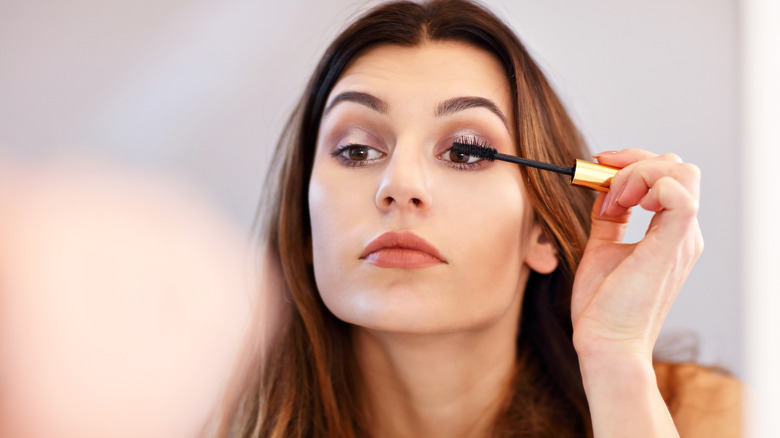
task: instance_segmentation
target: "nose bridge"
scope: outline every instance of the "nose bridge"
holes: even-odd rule
[[[395,148],[385,169],[377,193],[376,202],[379,209],[397,208],[405,210],[424,208],[430,206],[431,200],[427,182],[427,174],[425,170],[425,156],[415,147],[400,147],[400,142]]]

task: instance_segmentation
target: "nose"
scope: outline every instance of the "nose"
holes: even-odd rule
[[[387,212],[395,210],[406,211],[420,211],[430,207],[431,199],[424,162],[424,157],[415,155],[413,150],[402,150],[396,147],[384,172],[376,196],[376,204],[379,209]]]

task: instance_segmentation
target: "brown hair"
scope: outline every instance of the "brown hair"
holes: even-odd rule
[[[494,55],[502,64],[511,88],[516,125],[515,140],[521,156],[566,166],[587,153],[583,141],[546,79],[510,28],[485,8],[465,0],[436,0],[422,4],[404,1],[385,4],[370,11],[344,30],[327,49],[279,142],[269,180],[273,184],[267,206],[269,213],[264,233],[265,243],[281,268],[289,314],[278,329],[258,368],[250,370],[254,375],[225,419],[231,430],[222,433],[243,437],[348,437],[369,436],[360,397],[360,376],[352,349],[349,325],[337,319],[323,304],[315,284],[313,269],[307,258],[310,230],[307,194],[320,120],[329,93],[348,64],[370,48],[386,44],[412,47],[424,41],[458,41],[474,45]],[[556,244],[560,260],[559,266],[551,275],[532,274],[526,287],[518,339],[518,369],[503,410],[494,421],[494,436],[591,436],[590,417],[572,339],[570,304],[572,279],[587,240],[593,196],[589,191],[571,188],[561,176],[524,168],[527,191],[537,217]]]

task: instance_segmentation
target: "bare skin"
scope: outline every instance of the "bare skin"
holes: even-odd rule
[[[327,306],[338,317],[355,325],[356,348],[368,390],[373,431],[379,437],[416,436],[486,436],[513,371],[518,316],[529,271],[550,272],[558,265],[554,250],[533,220],[517,168],[492,164],[465,170],[452,165],[446,151],[457,136],[474,136],[503,152],[514,153],[511,124],[505,124],[495,110],[482,106],[436,115],[443,102],[462,96],[475,96],[493,102],[498,113],[511,114],[508,86],[499,63],[483,51],[463,44],[436,42],[411,48],[379,47],[357,58],[335,86],[322,122],[310,188],[314,265],[319,289]],[[627,150],[598,156],[600,162],[624,168],[615,178],[611,197],[600,196],[594,207],[594,227],[582,265],[577,275],[572,306],[575,347],[578,351],[596,436],[676,436],[675,426],[657,388],[651,360],[652,347],[667,311],[701,249],[701,237],[696,219],[699,182],[699,170],[670,155],[657,157],[645,151]],[[372,239],[386,231],[411,231],[436,247],[442,262],[431,266],[380,266],[358,256]],[[644,240],[631,246],[620,243],[630,208],[639,205],[657,213]],[[336,96],[357,92],[374,96],[375,100],[340,98]]]
[[[348,99],[331,107],[323,119],[310,189],[315,273],[323,299],[334,314],[355,326],[355,344],[366,387],[372,431],[377,437],[486,437],[514,368],[516,326],[529,272],[550,272],[558,266],[556,254],[534,219],[517,167],[468,163],[472,168],[459,167],[446,152],[453,139],[469,135],[513,154],[512,125],[499,116],[511,114],[507,83],[497,62],[481,50],[460,44],[430,44],[412,48],[382,47],[361,56],[336,84],[329,103],[340,93],[359,91],[382,99],[385,112]],[[241,268],[243,247],[230,224],[176,193],[177,187],[114,171],[56,168],[0,170],[0,358],[0,435],[30,438],[49,436],[54,428],[60,436],[209,436],[204,424],[220,397],[237,356],[250,307]],[[574,335],[596,436],[677,436],[676,429],[657,389],[650,355],[664,318],[702,246],[697,221],[699,170],[671,155],[656,156],[645,151],[625,150],[598,155],[598,161],[621,168],[610,196],[600,195],[593,208],[594,227],[573,290]],[[413,233],[435,247],[439,255],[379,253],[376,258],[360,257],[369,243],[387,231]],[[621,243],[630,208],[638,206],[657,212],[643,241],[627,246]],[[483,98],[495,104],[437,113],[442,102],[463,96]],[[366,144],[365,155],[333,150],[348,143]],[[365,167],[349,166],[366,158]]]
[[[406,437],[417,436],[440,437],[482,437],[488,434],[493,419],[500,409],[504,394],[515,369],[515,357],[506,353],[515,351],[514,338],[505,334],[518,331],[516,322],[519,317],[519,299],[496,324],[479,331],[425,336],[359,330],[356,335],[360,361],[366,379],[377,437]],[[463,352],[478,360],[470,360]]]
[[[367,385],[374,432],[379,437],[418,436],[484,436],[500,406],[501,397],[514,368],[517,325],[525,282],[531,269],[548,273],[558,265],[552,245],[543,238],[524,193],[520,169],[512,166],[486,166],[481,162],[469,169],[455,166],[446,152],[454,140],[466,136],[484,140],[503,151],[516,154],[509,123],[488,108],[478,107],[436,115],[443,102],[462,97],[477,97],[493,102],[503,115],[511,114],[508,87],[498,62],[484,52],[461,44],[432,44],[409,50],[392,47],[377,48],[355,61],[333,89],[321,130],[310,187],[315,277],[323,299],[336,316],[355,325],[356,348]],[[378,266],[359,256],[370,241],[385,232],[413,232],[437,248],[441,262],[420,268]],[[382,101],[379,110],[351,100],[336,101],[339,95],[362,92]],[[367,158],[356,165],[342,146],[356,143],[368,146]],[[490,218],[491,227],[483,226],[486,218]]]

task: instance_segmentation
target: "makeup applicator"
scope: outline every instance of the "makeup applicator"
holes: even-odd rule
[[[609,191],[610,184],[612,179],[619,169],[614,167],[577,159],[572,167],[564,167],[505,154],[498,153],[496,149],[474,144],[454,142],[451,150],[457,153],[473,156],[490,161],[499,160],[523,165],[571,176],[570,184],[604,192]]]

